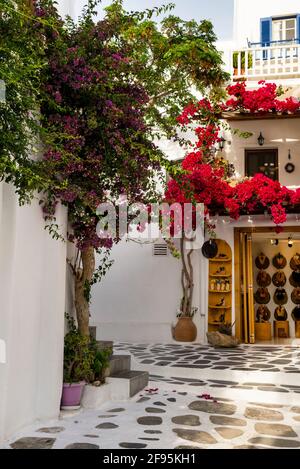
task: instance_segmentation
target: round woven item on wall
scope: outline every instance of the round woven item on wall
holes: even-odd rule
[[[270,311],[266,305],[261,305],[257,308],[256,315],[256,322],[260,322],[259,323],[263,322],[267,322],[269,321],[271,316],[271,312]]]
[[[268,287],[271,283],[271,277],[266,271],[262,270],[258,273],[257,278],[257,283],[259,287]]]
[[[288,301],[288,296],[284,288],[277,288],[274,294],[273,301],[274,299],[275,304],[279,305],[283,305],[287,303]]]
[[[300,305],[300,287],[295,288],[292,292],[291,297],[293,303],[299,305]]]
[[[286,283],[287,280],[284,272],[282,271],[278,271],[273,275],[272,280],[273,284],[277,287],[283,287]]]
[[[287,261],[285,257],[280,253],[279,253],[273,258],[272,262],[274,267],[278,269],[284,269],[286,267],[287,263]]]
[[[261,287],[259,287],[254,296],[255,300],[257,304],[268,304],[270,301],[270,293],[269,293],[267,288]]]
[[[296,253],[292,258],[290,262],[290,266],[292,270],[296,271],[300,270],[300,254],[298,253]]]
[[[270,264],[270,262],[268,258],[265,254],[261,253],[256,257],[255,262],[256,267],[260,270],[264,270],[268,268]]]
[[[297,306],[293,309],[292,314],[292,319],[295,321],[300,321],[300,306]]]
[[[286,309],[285,310],[284,306],[279,306],[275,309],[274,316],[276,321],[286,321],[288,317],[288,315]]]

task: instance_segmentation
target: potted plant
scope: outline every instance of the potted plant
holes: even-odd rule
[[[105,383],[105,379],[107,375],[107,371],[109,368],[110,359],[112,354],[111,349],[107,348],[108,349],[99,349],[95,340],[91,344],[91,348],[93,352],[92,369],[92,383],[95,387]]]
[[[183,235],[180,241],[180,256],[175,257],[180,257],[182,264],[181,280],[182,290],[182,298],[180,308],[177,312],[177,323],[175,327],[173,327],[172,332],[173,337],[176,341],[185,342],[192,342],[196,340],[197,334],[197,328],[193,321],[193,318],[198,309],[192,306],[194,288],[193,271],[192,259],[193,249],[186,250],[186,242],[190,241]]]
[[[192,307],[189,314],[185,313],[178,309],[177,316],[177,323],[173,330],[173,337],[176,341],[183,342],[192,342],[196,340],[197,334],[197,328],[193,321],[194,316],[198,310],[198,308]]]
[[[80,334],[75,324],[74,320],[70,316],[66,315],[68,322],[69,330],[65,337],[64,344],[64,379],[61,403],[61,407],[70,409],[79,408],[84,387],[87,382],[93,381],[94,377],[95,353],[90,344],[90,339],[87,337]]]
[[[241,75],[245,75],[245,59],[246,55],[245,51],[241,51],[243,52],[240,52],[241,56],[240,65],[241,69],[240,71]],[[239,52],[234,52],[233,55],[233,61],[234,75],[238,75],[238,60]],[[248,69],[251,69],[253,64],[253,60],[252,55],[251,53],[248,53]]]

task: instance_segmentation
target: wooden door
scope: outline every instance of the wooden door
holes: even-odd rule
[[[255,344],[255,321],[254,302],[253,279],[252,239],[251,235],[247,233],[241,233],[241,251],[242,267],[242,300],[243,322],[243,334],[245,343]]]

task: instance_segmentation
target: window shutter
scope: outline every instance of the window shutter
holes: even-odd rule
[[[296,25],[297,23],[296,30],[297,30],[296,35],[298,44],[300,44],[300,14],[298,14],[296,18]]]
[[[270,46],[270,42],[272,39],[272,18],[262,18],[261,21],[261,43],[263,47]]]

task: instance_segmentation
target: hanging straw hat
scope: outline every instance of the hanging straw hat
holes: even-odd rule
[[[290,276],[289,281],[291,285],[295,287],[299,287],[300,285],[300,271],[293,271],[291,275]]]
[[[267,257],[264,253],[260,253],[256,258],[255,260],[255,264],[258,269],[263,270],[267,269],[269,267],[270,263],[269,259]]]
[[[287,280],[284,272],[282,271],[278,271],[273,275],[272,280],[273,284],[277,287],[283,287],[286,283]]]
[[[288,301],[288,296],[284,288],[277,288],[274,294],[273,301],[274,299],[275,304],[279,305],[283,305],[287,303]]]
[[[202,252],[203,256],[209,259],[211,259],[215,257],[217,255],[218,251],[218,247],[216,241],[215,241],[212,239],[210,239],[203,244],[202,248]]]
[[[299,305],[295,307],[292,312],[292,317],[294,321],[300,321],[300,307]]]
[[[256,322],[267,322],[270,320],[271,314],[271,313],[267,306],[263,305],[261,305],[257,308],[256,315]]]
[[[268,304],[270,301],[270,295],[267,288],[259,287],[254,296],[257,304]]]
[[[293,303],[299,305],[300,305],[300,287],[295,288],[292,292],[291,297]]]
[[[280,253],[278,253],[273,259],[273,266],[278,269],[284,269],[286,267],[287,263],[287,261],[285,257]]]
[[[271,283],[271,278],[269,274],[265,271],[263,270],[259,272],[257,276],[257,282],[258,286],[263,287],[268,287]]]
[[[290,262],[290,266],[292,270],[296,271],[300,270],[300,254],[298,253],[296,253],[292,258]]]
[[[288,317],[288,315],[286,309],[282,306],[278,306],[275,310],[274,316],[276,321],[286,321]]]

